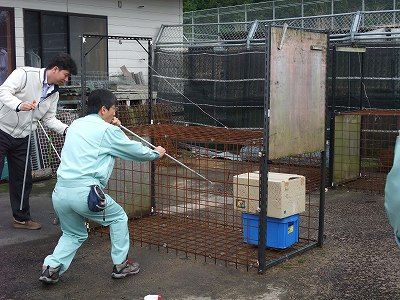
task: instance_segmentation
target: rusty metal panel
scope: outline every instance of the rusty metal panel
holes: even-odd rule
[[[357,115],[339,115],[335,117],[335,129],[334,152],[334,159],[333,182],[335,185],[342,182],[358,178],[360,174],[360,140],[361,120],[361,116]]]
[[[400,110],[362,109],[364,110],[341,112],[335,116],[335,125],[333,182],[336,187],[341,187],[350,190],[355,190],[374,193],[383,194],[385,189],[386,177],[393,164],[395,143],[400,125]]]
[[[270,151],[269,155],[270,159],[274,159],[299,154],[320,151],[324,150],[325,106],[326,73],[327,53],[327,34],[314,32],[309,32],[293,29],[288,29],[273,27],[271,31],[270,70]]]

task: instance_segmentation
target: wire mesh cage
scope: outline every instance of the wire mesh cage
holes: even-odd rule
[[[330,55],[332,58],[329,66],[328,91],[329,95],[328,106],[331,114],[330,135],[331,148],[330,157],[330,185],[339,187],[383,194],[387,174],[390,170],[393,160],[394,142],[396,138],[398,127],[397,117],[399,106],[399,77],[398,44],[384,45],[377,43],[373,45],[360,45],[357,49],[363,49],[362,52],[347,52],[336,52],[336,46],[332,47]]]
[[[398,135],[399,121],[400,112],[397,110],[387,110],[369,109],[363,110],[337,113],[336,117],[335,128],[334,154],[332,158],[334,161],[334,167],[332,171],[333,183],[338,186],[349,189],[367,191],[383,194],[387,175],[391,168],[393,163],[395,141]]]
[[[128,162],[117,159],[106,191],[121,204],[131,219],[129,225],[133,242],[148,245],[217,263],[260,270],[258,235],[261,219],[252,219],[259,211],[243,210],[241,201],[259,203],[260,170],[264,133],[264,114],[265,52],[262,47],[249,50],[244,45],[223,49],[217,47],[171,48],[155,50],[155,67],[150,66],[156,88],[157,101],[137,102],[132,106],[116,88],[116,95],[120,103],[116,116],[134,133],[153,144],[164,146],[174,159],[164,159],[154,162]],[[263,259],[271,266],[320,243],[321,235],[321,189],[323,153],[317,151],[275,157],[269,161],[268,171],[272,174],[289,173],[286,186],[282,181],[270,182],[276,185],[278,202],[285,188],[294,191],[289,180],[292,172],[303,193],[301,208],[288,215],[285,209],[283,213],[286,218],[268,218],[268,227],[279,231],[281,235],[271,240],[273,233],[267,234],[267,251]],[[46,128],[39,128],[38,134],[42,145],[41,153],[45,166],[51,166],[55,172],[59,163],[56,150],[59,154],[63,143],[63,136],[53,134]],[[71,101],[81,96],[72,86],[66,89],[57,117],[68,125],[82,114],[82,107]],[[106,229],[90,224],[90,231],[107,233]],[[91,78],[96,82],[110,81],[101,75]],[[128,134],[132,139],[137,136]]]
[[[249,183],[248,179],[235,184],[234,179],[235,174],[258,174],[260,162],[258,153],[261,147],[262,130],[235,129],[198,126],[187,126],[173,123],[165,105],[157,105],[153,109],[155,125],[147,125],[148,106],[141,105],[128,109],[136,112],[126,115],[126,106],[119,107],[118,116],[137,134],[165,147],[169,153],[195,171],[204,175],[211,183],[204,180],[180,165],[166,159],[154,163],[154,170],[150,163],[140,163],[117,160],[106,191],[122,205],[131,219],[129,226],[133,242],[157,247],[166,251],[191,255],[208,262],[219,263],[249,270],[258,268],[258,260],[255,234],[258,230],[258,225],[251,223],[244,223],[242,211],[235,209],[239,189],[254,189],[258,191],[258,180]],[[294,251],[302,251],[303,247],[318,241],[320,209],[319,194],[321,175],[320,169],[321,159],[320,153],[308,153],[298,156],[287,157],[271,161],[269,172],[301,174],[305,179],[306,196],[304,200],[304,211],[285,230],[292,228],[297,232],[296,242],[289,247],[268,249],[267,258],[271,263]],[[59,162],[43,134],[39,134],[42,144],[47,145],[42,153],[45,162],[55,170]],[[68,123],[79,116],[79,111],[59,111],[59,118]],[[48,132],[52,142],[58,151],[62,148],[63,139]],[[105,228],[99,228],[93,225],[92,232],[107,232]],[[251,199],[252,195],[242,196],[241,200]],[[272,246],[282,246],[286,242],[281,242]]]
[[[154,163],[154,174],[151,165],[143,166],[128,165],[123,173],[129,177],[133,169],[145,170],[146,181],[155,183],[142,190],[138,184],[135,191],[143,196],[142,208],[131,213],[136,219],[130,224],[134,241],[151,245],[166,250],[202,258],[206,261],[247,268],[259,268],[258,242],[259,225],[259,197],[261,153],[263,148],[264,122],[265,47],[254,47],[250,50],[243,44],[239,46],[232,45],[225,47],[205,45],[200,42],[190,47],[175,46],[179,38],[169,42],[161,36],[162,46],[154,48],[154,85],[157,90],[157,105],[153,107],[159,117],[152,116],[153,125],[146,125],[131,121],[133,131],[158,145],[166,145],[167,151],[197,173],[205,176],[207,181],[178,164],[165,159]],[[321,189],[323,152],[304,152],[298,155],[290,154],[279,157],[272,151],[275,158],[270,160],[268,170],[271,175],[295,172],[288,176],[297,182],[304,190],[302,208],[294,211],[288,209],[275,217],[267,218],[267,230],[280,231],[281,237],[290,241],[271,240],[273,233],[267,233],[267,265],[271,266],[281,260],[318,244],[321,236]],[[292,182],[287,181],[286,188],[292,193],[301,189],[290,188]],[[295,35],[288,35],[286,50],[294,46],[289,42]],[[236,30],[231,36],[235,41],[241,38]],[[281,181],[270,183],[280,191]],[[141,110],[144,119],[148,116],[143,110],[137,109],[134,116]],[[272,106],[278,111],[277,105],[282,101],[275,101]],[[322,129],[318,135],[324,145]],[[131,195],[125,195],[123,199],[132,199]],[[321,59],[319,52],[313,52],[309,55],[316,54]],[[178,38],[171,32],[167,36]],[[133,114],[124,112],[127,118]],[[124,186],[117,189],[130,190]],[[315,80],[325,81],[324,77]],[[299,90],[296,97],[303,93]],[[276,201],[281,202],[277,195]]]
[[[181,253],[206,261],[249,270],[258,268],[258,252],[257,243],[258,228],[257,223],[244,223],[243,214],[249,210],[237,210],[237,200],[257,202],[258,209],[259,169],[260,162],[258,152],[261,146],[262,130],[218,128],[199,126],[186,126],[172,123],[168,124],[164,124],[131,127],[130,129],[141,136],[153,140],[155,144],[166,145],[167,151],[185,165],[206,177],[209,181],[203,179],[179,164],[167,159],[155,162],[153,175],[149,163],[117,163],[108,187],[109,195],[115,195],[133,220],[129,224],[133,242],[142,245],[149,245],[168,252]],[[306,190],[304,201],[304,209],[290,227],[297,236],[295,242],[285,246],[285,242],[277,243],[273,241],[267,252],[267,260],[269,264],[295,251],[299,251],[318,241],[320,213],[321,157],[320,153],[308,153],[303,155],[284,158],[272,161],[269,170],[274,173],[290,173],[304,176],[303,186]],[[242,181],[236,182],[237,174],[245,174]],[[256,196],[249,193],[248,189],[255,191]],[[250,181],[251,173],[257,180]],[[245,189],[244,195],[237,191]]]
[[[156,145],[163,145],[176,160],[163,159],[152,163],[129,162],[117,160],[106,191],[121,204],[131,219],[129,225],[132,238],[135,243],[152,245],[167,251],[181,252],[210,261],[260,271],[308,249],[322,244],[324,179],[324,100],[327,35],[277,27],[271,35],[276,45],[285,30],[284,46],[278,54],[275,46],[266,52],[262,47],[249,50],[245,44],[225,48],[205,46],[156,48],[154,68],[150,65],[157,93],[157,106],[152,101],[132,107],[125,105],[118,107],[117,116],[136,134]],[[279,213],[267,216],[267,211],[263,212],[263,204],[267,208],[267,194],[270,208],[276,201]],[[273,135],[269,156],[265,155],[265,136]],[[274,99],[267,105],[264,86],[267,75],[270,94]],[[276,193],[270,196],[261,183],[265,178]],[[271,108],[271,127],[266,135],[265,117]],[[307,80],[297,89],[286,89],[287,84]],[[318,89],[309,89],[309,80],[318,82]],[[286,63],[295,59],[300,64],[298,69]],[[285,197],[290,199],[292,205],[282,207]],[[276,64],[265,73],[267,62]],[[297,126],[300,116],[304,116],[302,126]],[[296,145],[283,143],[288,140],[297,141]],[[290,76],[280,76],[283,69]],[[92,228],[103,232],[105,228]],[[300,51],[303,59],[297,60]],[[284,175],[284,179],[272,179]],[[279,101],[283,96],[287,101]],[[288,112],[288,107],[296,108]],[[266,226],[261,226],[266,218]],[[299,46],[304,41],[307,45]]]

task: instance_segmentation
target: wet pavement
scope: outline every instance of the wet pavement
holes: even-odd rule
[[[149,294],[161,294],[164,300],[177,299],[191,300],[210,299],[371,299],[400,299],[400,251],[394,242],[391,228],[387,221],[383,206],[383,196],[343,190],[330,190],[326,193],[325,230],[326,239],[322,248],[315,248],[267,270],[265,274],[260,275],[254,270],[248,271],[227,266],[223,263],[204,262],[204,258],[197,258],[163,250],[158,251],[157,247],[133,245],[130,256],[141,264],[141,272],[137,275],[121,280],[112,280],[111,275],[110,242],[107,236],[91,235],[87,242],[80,248],[70,268],[55,286],[46,286],[38,281],[43,258],[52,251],[58,239],[60,232],[59,228],[53,224],[54,214],[51,203],[51,196],[54,180],[35,182],[31,196],[31,210],[33,218],[42,223],[43,227],[40,231],[17,230],[11,227],[12,221],[7,184],[0,184],[0,251],[2,259],[0,266],[2,277],[0,284],[0,299],[142,299]]]

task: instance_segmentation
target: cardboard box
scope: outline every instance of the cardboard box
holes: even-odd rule
[[[267,215],[268,217],[279,218],[284,218],[292,215],[301,213],[305,211],[305,177],[301,175],[269,172],[268,179],[268,192]],[[259,173],[246,173],[234,176],[233,181],[234,206],[236,210],[253,214],[259,212]]]
[[[299,215],[295,215],[280,219],[267,217],[266,234],[266,246],[273,248],[284,249],[298,242],[299,238]],[[242,220],[243,228],[244,242],[255,245],[258,245],[259,233],[259,214],[252,214],[242,213]]]

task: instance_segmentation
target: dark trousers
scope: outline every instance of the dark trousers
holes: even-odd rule
[[[7,156],[8,167],[9,171],[9,190],[11,206],[14,218],[19,221],[31,220],[30,214],[29,197],[32,187],[32,179],[31,164],[29,160],[25,181],[24,199],[23,200],[22,210],[20,210],[20,206],[22,190],[24,179],[25,164],[28,144],[28,137],[22,138],[15,138],[8,134],[0,130],[0,175],[3,169],[5,156]]]

